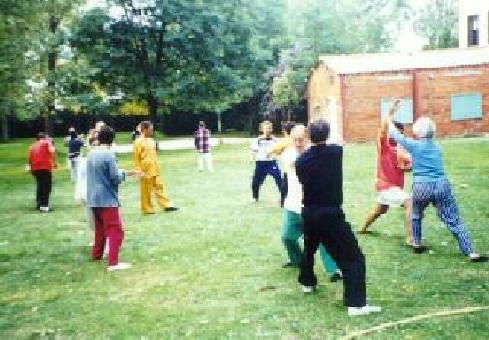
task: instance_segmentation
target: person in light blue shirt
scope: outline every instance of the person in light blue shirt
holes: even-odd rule
[[[413,174],[413,211],[412,215],[413,241],[413,248],[415,253],[423,253],[427,248],[422,243],[422,220],[424,211],[430,203],[434,205],[440,218],[451,232],[458,242],[460,251],[465,255],[469,257],[472,262],[486,262],[489,258],[476,253],[468,231],[460,216],[458,206],[444,168],[443,154],[441,146],[435,141],[436,125],[429,117],[420,117],[413,126],[414,139],[406,137],[397,130],[392,121],[396,108],[389,118],[389,133],[391,137],[411,154]],[[396,101],[395,106],[399,106],[399,101]]]
[[[131,264],[119,262],[119,251],[124,238],[124,232],[119,210],[120,204],[118,193],[118,187],[121,182],[125,180],[126,176],[140,176],[140,171],[125,171],[118,168],[116,157],[111,147],[115,134],[114,130],[105,124],[98,133],[99,146],[95,147],[88,155],[87,162],[87,205],[91,210],[95,223],[95,234],[94,243],[92,249],[92,260],[97,261],[102,259],[107,240],[109,241],[108,266],[108,271],[127,269]]]

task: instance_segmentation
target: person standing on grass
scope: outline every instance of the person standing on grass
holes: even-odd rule
[[[404,172],[409,170],[411,166],[411,161],[409,155],[388,136],[388,125],[386,121],[383,121],[377,139],[377,152],[378,156],[377,169],[376,189],[378,193],[378,197],[376,205],[369,214],[363,226],[359,231],[360,234],[366,234],[370,231],[368,229],[377,218],[386,213],[390,207],[404,207],[405,213],[405,218],[406,244],[412,247],[412,235],[411,216],[412,204],[410,195],[403,190],[404,186]],[[402,133],[404,132],[403,124],[395,123],[396,128]],[[397,110],[399,103],[398,101],[391,110]]]
[[[280,193],[282,193],[281,184],[282,180],[279,167],[277,161],[271,157],[270,152],[272,148],[277,142],[276,138],[272,135],[273,129],[273,124],[269,121],[262,121],[261,128],[262,134],[252,142],[251,150],[255,161],[255,169],[252,181],[252,194],[254,202],[258,202],[259,198],[259,190],[268,175],[272,176]]]
[[[69,128],[69,139],[67,143],[68,147],[68,160],[70,168],[71,181],[74,183],[77,178],[77,173],[79,158],[81,154],[81,150],[84,145],[84,141],[80,138],[74,128]]]
[[[305,293],[313,292],[317,283],[317,279],[314,273],[314,256],[320,244],[324,245],[326,249],[343,273],[344,297],[344,303],[348,308],[348,316],[366,315],[375,312],[380,312],[382,308],[375,306],[369,306],[366,301],[366,273],[365,258],[351,229],[350,223],[346,222],[342,207],[343,199],[343,174],[342,165],[343,149],[340,145],[326,144],[330,129],[329,124],[323,120],[317,120],[310,124],[308,130],[312,146],[301,155],[296,162],[296,171],[299,181],[303,187],[303,208],[302,215],[304,223],[304,259],[300,271],[299,280]]]
[[[142,171],[143,175],[140,180],[141,184],[141,207],[143,214],[154,214],[154,211],[152,203],[152,198],[153,192],[156,196],[159,204],[167,212],[177,211],[179,209],[173,206],[165,191],[164,186],[160,177],[160,171],[157,156],[156,144],[153,138],[153,124],[148,121],[141,122],[141,136],[134,144],[134,157],[136,169]]]
[[[114,130],[105,124],[98,132],[98,139],[99,145],[95,147],[89,152],[87,160],[87,205],[92,211],[95,223],[95,237],[92,252],[92,260],[97,261],[102,259],[107,238],[109,242],[108,265],[108,271],[127,269],[132,265],[119,262],[119,252],[124,238],[124,234],[120,212],[120,202],[118,194],[118,188],[121,182],[125,180],[126,176],[135,176],[141,174],[137,171],[125,171],[118,168],[116,157],[111,148],[115,135]]]
[[[213,168],[211,150],[211,144],[210,142],[211,134],[209,129],[207,129],[204,121],[200,121],[198,129],[194,132],[194,142],[195,148],[198,153],[198,169],[201,173],[204,169],[204,166],[208,171],[213,172]]]
[[[30,172],[36,178],[36,208],[41,212],[46,213],[50,211],[49,202],[50,195],[52,188],[52,171],[57,168],[56,150],[50,141],[49,141],[44,133],[39,133],[36,142],[30,146],[28,159]]]
[[[270,152],[271,155],[276,156],[281,156],[285,150],[292,146],[292,141],[290,137],[291,130],[295,125],[295,123],[289,121],[284,123],[282,127],[283,131],[283,136],[282,140],[273,146]],[[287,196],[288,186],[286,167],[281,163],[283,172],[281,190],[281,205],[283,208],[285,197]]]
[[[282,154],[283,170],[287,172],[288,187],[289,189],[284,202],[284,209],[282,235],[282,241],[288,254],[289,260],[283,267],[285,268],[292,267],[300,267],[303,260],[303,254],[299,244],[298,240],[303,234],[303,223],[301,214],[302,208],[302,188],[295,172],[294,164],[298,156],[300,156],[308,146],[306,126],[298,123],[289,133],[292,145],[284,150]],[[331,257],[326,251],[323,245],[320,245],[320,253],[326,272],[330,274],[330,280],[334,282],[342,278],[342,274]]]
[[[487,262],[489,257],[480,255],[475,250],[468,231],[459,213],[459,209],[449,181],[445,172],[442,148],[435,140],[436,125],[430,118],[425,116],[418,119],[413,126],[414,139],[406,137],[397,130],[392,122],[394,111],[391,111],[388,119],[389,123],[389,135],[411,154],[413,165],[413,211],[412,215],[413,241],[413,249],[416,254],[422,253],[427,249],[422,243],[422,222],[424,211],[430,203],[434,205],[441,220],[447,227],[458,242],[459,250],[473,262]]]

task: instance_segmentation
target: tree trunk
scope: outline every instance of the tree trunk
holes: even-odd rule
[[[55,73],[56,69],[57,51],[56,52],[57,46],[56,42],[54,42],[49,46],[48,59],[48,94],[47,110],[44,121],[44,127],[45,133],[51,136],[53,132],[52,122],[51,118],[55,113],[55,97],[56,95],[55,90],[56,80]],[[53,14],[49,18],[49,30],[52,35],[52,39],[55,40],[59,21]]]
[[[2,116],[2,141],[8,141],[10,137],[9,134],[9,125],[8,116],[9,115],[5,114],[3,115]]]

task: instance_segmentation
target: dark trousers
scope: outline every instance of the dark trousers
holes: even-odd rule
[[[288,173],[284,172],[282,180],[281,191],[281,206],[283,207],[285,199],[287,195],[288,191],[288,181],[287,174]]]
[[[32,173],[36,180],[36,205],[38,209],[41,207],[49,207],[49,197],[51,192],[52,186],[52,175],[51,171],[47,170],[33,170]]]
[[[314,255],[320,244],[323,244],[326,249],[343,273],[344,278],[343,282],[344,288],[344,302],[347,307],[361,307],[366,305],[366,280],[365,276],[366,269],[364,256],[353,233],[349,224],[345,220],[345,216],[341,210],[334,212],[329,207],[306,207],[303,209],[304,231],[304,260],[300,271],[299,282],[306,286],[315,286],[317,283],[317,279],[314,273]]]
[[[277,161],[256,161],[256,165],[255,170],[252,181],[252,191],[254,200],[259,198],[259,190],[268,175],[272,176],[280,192],[282,193],[282,180],[279,167]]]

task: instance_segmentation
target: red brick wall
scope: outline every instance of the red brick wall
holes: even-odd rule
[[[420,104],[421,112],[432,117],[437,124],[437,135],[442,136],[472,134],[489,133],[489,64],[477,67],[471,67],[452,69],[444,69],[420,72],[418,77],[421,91],[421,100]],[[483,115],[482,119],[474,119],[459,121],[451,121],[451,95],[467,93],[472,93],[477,92],[482,93],[483,101]]]
[[[344,84],[343,88],[344,94],[343,127],[344,139],[347,141],[367,141],[375,139],[380,123],[381,101],[382,97],[412,97],[412,75],[408,72],[398,72],[396,73],[379,73],[356,75],[348,75],[344,76]]]
[[[489,64],[475,67],[464,67],[447,69],[425,70],[417,70],[418,94],[419,101],[418,106],[421,112],[415,112],[415,119],[423,113],[432,117],[436,122],[439,136],[489,133]],[[348,141],[367,141],[375,139],[380,122],[380,114],[381,98],[386,97],[413,97],[413,71],[404,71],[402,72],[382,72],[369,74],[351,75],[344,76],[344,109],[343,113],[344,139]],[[483,97],[483,118],[463,121],[451,121],[451,95],[472,92],[481,92]]]

